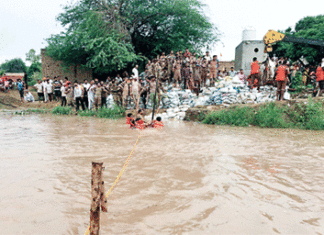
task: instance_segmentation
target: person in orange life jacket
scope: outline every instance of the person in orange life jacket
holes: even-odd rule
[[[288,79],[288,69],[286,65],[286,61],[285,60],[282,64],[280,60],[278,68],[277,67],[276,72],[277,90],[277,100],[283,100],[283,96],[284,96],[285,89]],[[280,99],[279,97],[280,94]]]
[[[261,80],[260,71],[260,67],[259,65],[256,56],[255,58],[254,56],[253,61],[251,64],[251,72],[250,76],[251,80],[251,86],[252,84],[251,88],[251,90],[253,85],[255,81],[256,78],[258,80],[258,84],[257,88],[259,92],[260,88],[260,84]]]
[[[162,118],[161,117],[157,117],[155,121],[152,122],[152,127],[154,128],[161,129],[165,126],[164,125],[162,121]]]
[[[320,88],[319,94],[318,92],[317,96],[321,96],[323,94],[324,90],[324,73],[323,66],[322,68],[320,63],[316,71],[316,82],[318,83],[316,89]]]
[[[137,118],[135,121],[135,125],[137,129],[145,129],[146,126],[147,128],[147,126],[141,118]]]
[[[127,116],[126,124],[130,125],[130,128],[135,128],[135,121],[133,117],[132,113],[128,113]]]

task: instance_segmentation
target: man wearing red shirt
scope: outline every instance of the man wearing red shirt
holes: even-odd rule
[[[191,53],[190,53],[188,48],[187,47],[184,55],[184,57],[188,58],[186,57],[191,57]]]
[[[318,96],[321,96],[324,91],[324,72],[322,66],[321,68],[321,64],[320,63],[316,71],[316,79],[317,77],[316,81],[318,82],[318,87],[320,90],[318,94]]]
[[[251,76],[250,74],[252,85],[253,85],[255,81],[256,78],[258,82],[257,88],[259,92],[260,88],[260,77],[261,79],[260,73],[260,69],[256,56],[255,58],[254,56],[253,61],[251,64]]]
[[[283,98],[286,86],[288,79],[288,68],[286,65],[286,61],[283,62],[283,64],[280,60],[278,68],[276,70],[277,92],[277,100],[279,100],[279,94],[280,96],[280,101],[284,99]]]

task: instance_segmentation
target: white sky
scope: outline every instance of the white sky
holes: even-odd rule
[[[235,57],[235,47],[242,41],[242,31],[247,27],[255,27],[257,34],[257,39],[261,40],[266,32],[270,29],[285,29],[290,26],[294,26],[297,21],[306,16],[313,16],[323,14],[323,9],[324,5],[323,0],[310,0],[306,1],[296,0],[270,0],[272,1],[260,0],[202,0],[207,4],[206,13],[222,34],[221,41],[211,53],[221,55],[220,60],[233,60]],[[64,30],[55,19],[58,14],[63,11],[62,7],[70,1],[66,0],[13,0],[7,1],[1,0],[0,29],[0,63],[15,58],[19,57],[25,60],[25,55],[32,47],[40,54],[40,49],[46,46],[45,38],[48,38],[52,34],[56,34]]]

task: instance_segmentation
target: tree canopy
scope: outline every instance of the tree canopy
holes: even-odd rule
[[[40,55],[36,55],[36,51],[33,49],[29,49],[31,50],[27,53],[26,54],[26,61],[30,61],[32,64],[35,63],[40,62]]]
[[[273,46],[273,53],[280,57],[281,56],[286,56],[290,58],[295,61],[299,59],[303,56],[309,63],[319,63],[324,56],[324,47],[315,46],[311,45],[295,43],[284,42],[280,42]],[[290,36],[299,38],[297,37],[308,39],[324,40],[324,15],[320,15],[316,16],[309,16],[302,19],[297,22],[294,29],[290,28],[286,29],[283,33]]]
[[[15,58],[15,59],[10,60],[0,65],[0,70],[4,70],[7,73],[22,73],[27,71],[27,68],[23,60],[19,58]]]
[[[48,44],[47,51],[48,55],[56,59],[64,61],[67,65],[72,64],[80,64],[93,69],[97,73],[107,73],[125,68],[130,63],[134,63],[145,58],[152,58],[164,51],[168,52],[171,50],[183,50],[188,47],[191,51],[199,52],[207,46],[217,42],[217,29],[210,23],[208,18],[204,15],[203,10],[204,5],[198,0],[80,0],[77,4],[66,6],[63,13],[60,14],[57,19],[66,28],[66,32],[57,35],[53,35],[47,40]]]

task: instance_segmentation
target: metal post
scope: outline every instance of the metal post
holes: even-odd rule
[[[154,102],[153,107],[152,118],[152,122],[154,119],[154,117],[156,105],[156,96],[158,89],[158,77],[156,83],[156,88],[154,96],[154,101],[152,102]]]

